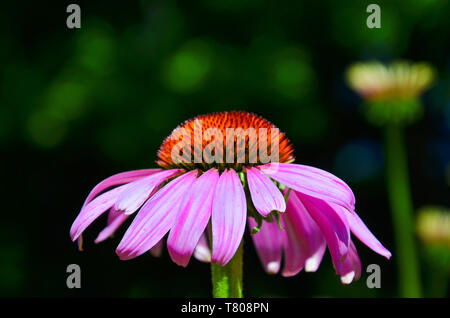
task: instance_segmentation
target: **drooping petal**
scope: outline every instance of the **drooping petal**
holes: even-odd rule
[[[288,201],[287,211],[284,215],[284,219],[286,223],[291,225],[291,231],[293,235],[293,239],[297,240],[300,244],[304,244],[305,258],[305,271],[312,272],[316,271],[319,266],[326,248],[326,243],[323,235],[320,229],[311,217],[303,204],[297,196],[295,192],[291,191]]]
[[[203,234],[198,242],[193,254],[196,259],[202,262],[210,262],[211,260],[211,254],[207,239],[205,234]],[[162,239],[152,247],[149,251],[151,255],[155,257],[159,257],[162,255],[163,247],[163,240],[165,239]]]
[[[128,184],[126,189],[120,195],[115,204],[115,209],[118,211],[123,211],[127,214],[131,214],[137,210],[148,198],[153,190],[162,182],[168,178],[173,176],[181,171],[180,169],[173,169],[169,170],[164,170],[150,175]]]
[[[346,256],[348,252],[348,248],[350,241],[350,236],[349,227],[346,219],[342,217],[340,211],[336,211],[330,204],[323,200],[312,197],[302,193],[296,192],[297,196],[304,205],[309,214],[321,230],[321,231],[324,236],[331,254],[336,270],[342,261]]]
[[[152,256],[156,257],[160,257],[162,253],[163,245],[163,239],[162,239],[156,243],[149,251]]]
[[[324,240],[315,251],[313,254],[308,257],[305,261],[305,271],[308,272],[313,272],[317,271],[322,260],[327,246],[325,240]]]
[[[105,179],[95,186],[91,191],[85,201],[83,205],[84,206],[90,202],[90,201],[100,193],[109,188],[115,186],[127,183],[132,182],[146,176],[162,171],[162,169],[142,169],[140,170],[135,170],[116,174]]]
[[[306,245],[297,239],[295,232],[294,225],[290,223],[286,216],[289,211],[288,211],[280,217],[282,221],[284,229],[286,230],[282,231],[284,236],[283,239],[284,244],[283,248],[284,254],[284,264],[281,275],[285,277],[289,277],[297,275],[304,267],[308,251],[306,249]]]
[[[103,241],[112,236],[117,229],[123,224],[128,217],[130,215],[127,215],[122,212],[111,209],[108,215],[108,220],[107,225],[99,234],[95,240],[95,243],[99,243]]]
[[[195,180],[197,175],[197,171],[193,170],[178,177],[170,182],[153,195],[143,206],[129,227],[116,250],[116,252],[122,261],[134,258],[144,253],[157,244],[170,229],[174,222],[183,197]]]
[[[350,284],[354,280],[358,280],[361,275],[361,263],[355,247],[351,240],[349,247],[349,251],[347,256],[340,266],[340,270],[338,273],[341,277],[341,282],[344,284]]]
[[[212,262],[218,263],[222,266],[226,265],[234,255],[241,242],[245,228],[247,215],[246,210],[246,204],[245,193],[238,175],[232,168],[224,171],[221,175],[217,184],[213,202],[212,211]]]
[[[200,238],[194,251],[194,257],[198,260],[202,262],[211,262],[211,253],[207,239],[205,234],[202,234]]]
[[[354,194],[346,183],[330,173],[323,170],[307,166],[295,164],[277,163],[271,163],[257,167],[266,173],[275,180],[298,192],[304,193],[310,196],[335,203],[343,206],[352,211],[354,210],[355,201]]]
[[[71,237],[74,242],[86,228],[97,218],[106,211],[113,206],[117,199],[127,186],[128,185],[123,185],[118,187],[104,193],[99,196],[83,207],[79,214],[72,225],[70,232]]]
[[[346,215],[350,226],[351,232],[362,242],[367,246],[377,253],[389,259],[391,255],[390,251],[386,249],[370,231],[364,223],[359,217],[356,213],[347,213]]]
[[[279,272],[282,257],[282,253],[284,241],[284,233],[278,226],[276,222],[264,222],[259,232],[251,236],[256,249],[257,253],[265,271],[269,274],[275,274]],[[257,226],[257,222],[253,218],[249,217],[247,221],[250,231]]]
[[[219,172],[215,169],[210,169],[199,177],[190,187],[184,196],[179,208],[174,224],[169,234],[167,243],[169,254],[174,262],[181,266],[186,267],[195,248],[210,219],[213,199],[217,182],[219,178]]]
[[[247,179],[252,201],[256,209],[261,215],[266,216],[272,211],[277,210],[275,211],[284,212],[286,209],[286,203],[284,198],[281,192],[271,180],[258,169],[250,167],[246,169],[247,173]]]

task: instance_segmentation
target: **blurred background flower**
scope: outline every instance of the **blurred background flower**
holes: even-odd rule
[[[428,286],[427,291],[427,296],[436,297],[445,297],[447,294],[448,284],[448,280],[450,276],[450,212],[448,208],[440,206],[424,206],[419,209],[416,221],[416,230],[422,245],[422,256],[424,265],[426,269],[425,271],[426,281]]]
[[[422,292],[420,272],[413,232],[413,205],[411,195],[407,157],[407,152],[403,135],[403,126],[416,120],[423,112],[420,96],[431,84],[434,79],[433,68],[426,63],[412,63],[404,61],[397,61],[387,65],[377,62],[356,63],[350,66],[347,71],[347,77],[348,85],[362,97],[366,116],[369,122],[382,126],[385,139],[386,172],[387,188],[389,196],[398,257],[398,270],[399,292],[402,297],[422,297]]]
[[[369,121],[379,124],[394,123],[401,123],[410,122],[418,118],[423,112],[421,103],[419,99],[421,94],[431,85],[434,80],[434,71],[430,65],[426,63],[412,63],[405,61],[397,61],[387,65],[378,62],[356,63],[350,66],[347,72],[347,79],[350,87],[358,93],[365,100],[366,111]]]
[[[448,208],[439,207],[427,206],[429,207],[424,207],[419,210],[417,218],[417,232],[420,238],[424,244],[429,245],[440,245],[450,250],[450,212]]]

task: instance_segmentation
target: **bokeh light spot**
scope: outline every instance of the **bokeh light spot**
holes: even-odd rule
[[[367,140],[357,140],[349,143],[339,150],[335,158],[335,172],[344,179],[353,182],[359,182],[368,180],[373,178],[380,174],[383,166],[383,157],[380,145]]]
[[[290,51],[282,53],[276,60],[273,67],[273,84],[276,91],[280,94],[287,98],[294,99],[299,99],[310,93],[313,89],[315,84],[315,74],[311,66],[307,60],[303,58],[301,54],[299,54],[294,51],[288,50]]]
[[[204,82],[211,68],[210,48],[207,44],[201,41],[194,41],[188,43],[173,56],[169,61],[164,74],[166,85],[174,91],[182,93],[191,92],[199,88]]]
[[[50,148],[55,146],[59,144],[63,139],[66,133],[67,129],[66,123],[62,121],[56,119],[47,112],[43,111],[39,111],[31,115],[28,121],[27,127],[29,135],[34,143],[38,146],[46,148]]]

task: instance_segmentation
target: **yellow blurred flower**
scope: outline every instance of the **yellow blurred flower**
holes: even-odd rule
[[[389,65],[385,65],[379,62],[374,61],[365,63],[356,63],[349,68],[347,75],[348,82],[351,88],[364,98],[368,100],[377,101],[385,101],[401,99],[409,99],[417,97],[432,84],[434,77],[434,72],[431,66],[426,63],[411,63],[404,61],[400,61],[394,62]]]
[[[428,64],[423,62],[419,63],[412,63],[405,61],[398,61],[385,65],[379,62],[374,61],[365,63],[359,62],[350,66],[347,72],[347,81],[350,87],[360,95],[365,100],[366,112],[369,121],[376,124],[397,123],[411,122],[419,118],[422,112],[422,108],[419,97],[425,90],[431,86],[435,77],[435,73],[432,67]]]
[[[419,210],[419,213],[417,219],[417,232],[420,238],[425,244],[434,245],[441,245],[446,246],[450,248],[450,210],[442,207],[424,207]]]

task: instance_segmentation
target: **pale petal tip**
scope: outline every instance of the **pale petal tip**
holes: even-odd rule
[[[102,233],[99,233],[99,234],[95,240],[94,241],[95,244],[101,243],[102,242],[109,238],[111,236],[107,236]]]
[[[125,215],[130,215],[134,213],[135,212],[134,208],[133,210],[128,210],[124,209],[126,210],[120,210],[123,211]]]
[[[305,272],[316,272],[319,267],[320,263],[320,259],[316,258],[318,257],[313,256],[313,257],[308,258],[305,263]]]
[[[266,270],[268,274],[277,274],[279,270],[280,266],[280,263],[275,261],[271,261],[273,262],[269,262],[266,267]]]
[[[353,280],[355,276],[355,272],[353,271],[350,272],[344,275],[342,275],[340,279],[343,284],[350,284]]]
[[[211,254],[209,250],[209,249],[206,248],[202,246],[197,246],[194,252],[194,257],[198,260],[202,262],[207,262],[207,263],[211,262]]]
[[[383,254],[380,254],[389,260],[390,259],[392,255],[390,251],[386,249]]]
[[[70,235],[72,242],[74,242],[78,240],[78,239],[81,235],[81,233],[79,233],[78,228],[76,228],[72,227],[70,231]]]

